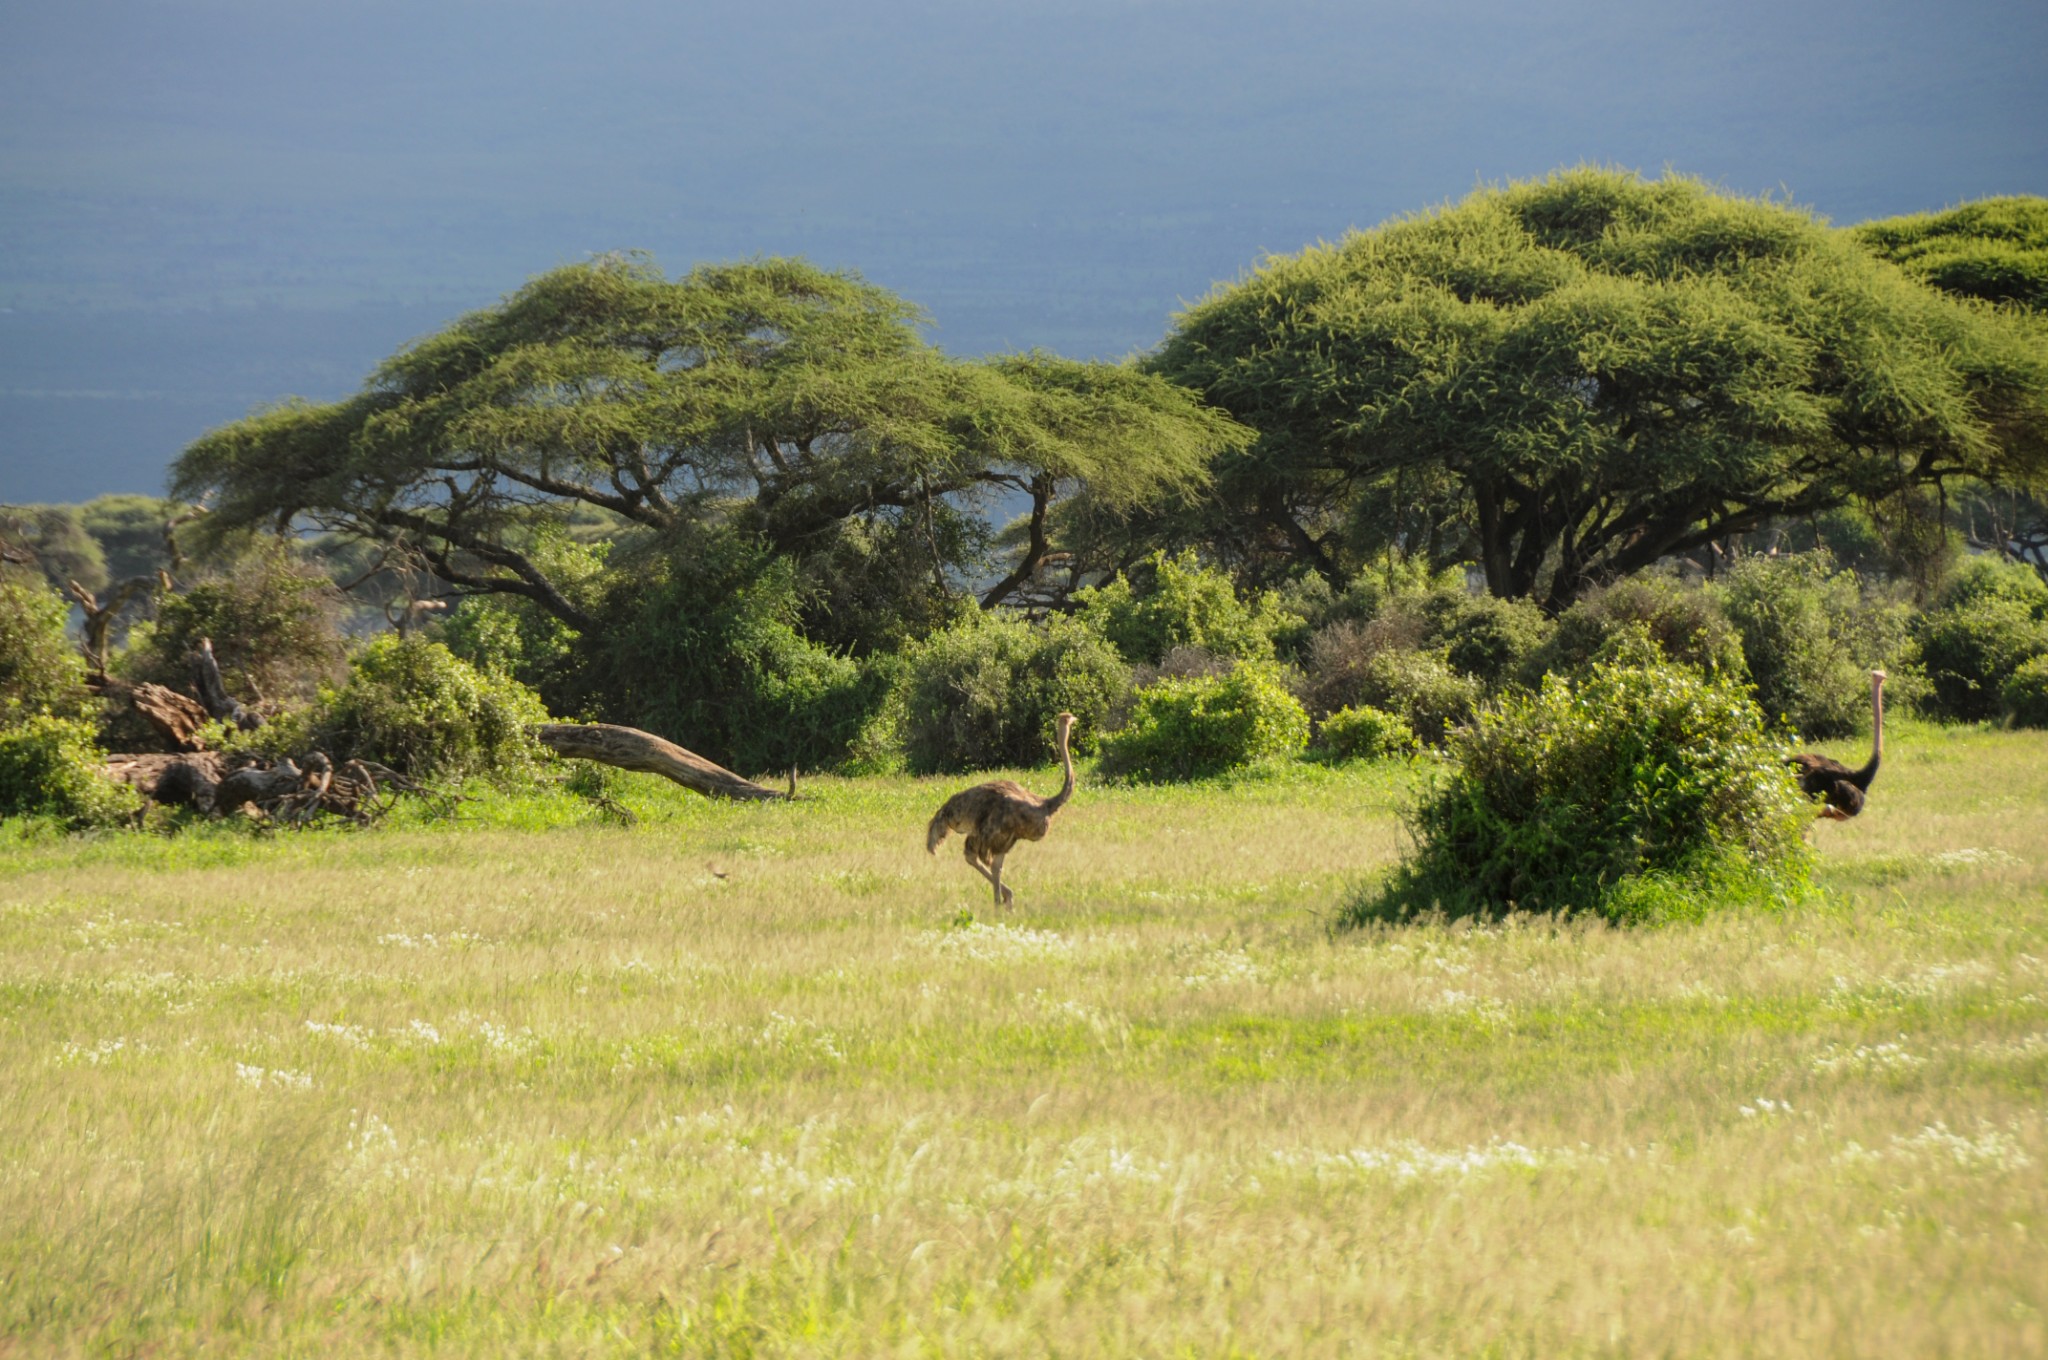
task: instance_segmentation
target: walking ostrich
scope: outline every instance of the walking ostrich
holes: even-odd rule
[[[1069,739],[1076,717],[1064,712],[1056,716],[1057,746],[1065,777],[1059,791],[1047,799],[1038,797],[1011,780],[996,780],[961,791],[945,801],[928,826],[927,849],[932,855],[951,830],[965,833],[965,861],[993,885],[995,906],[1010,906],[1015,894],[1001,883],[1004,858],[1019,840],[1042,841],[1055,815],[1070,800],[1075,782]]]
[[[1809,796],[1819,796],[1825,800],[1818,815],[1826,819],[1843,820],[1856,816],[1863,808],[1867,790],[1879,768],[1882,751],[1882,688],[1887,674],[1882,670],[1872,670],[1873,748],[1868,762],[1860,769],[1852,770],[1835,760],[1813,753],[1794,755],[1789,761],[1797,768],[1802,791]]]

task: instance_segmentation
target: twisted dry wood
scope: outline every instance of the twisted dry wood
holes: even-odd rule
[[[655,774],[709,796],[749,801],[786,800],[795,797],[794,773],[787,793],[759,785],[665,739],[637,729],[609,724],[543,724],[530,729],[537,740],[560,756],[590,760],[630,771]]]

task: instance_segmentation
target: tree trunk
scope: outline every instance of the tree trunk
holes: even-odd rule
[[[794,772],[789,792],[781,792],[759,785],[657,736],[632,728],[608,724],[545,724],[530,729],[541,743],[564,757],[587,759],[625,770],[655,774],[709,796],[741,800],[777,800],[794,798]]]
[[[215,718],[230,721],[242,731],[252,731],[262,725],[262,717],[228,694],[209,638],[202,638],[191,659],[195,687],[208,712]]]

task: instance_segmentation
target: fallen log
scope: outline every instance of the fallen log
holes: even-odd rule
[[[204,743],[198,734],[210,719],[208,713],[199,702],[164,686],[147,682],[132,685],[102,674],[87,677],[86,688],[100,697],[114,701],[126,701],[178,752],[196,752],[204,749]]]
[[[189,796],[183,791],[196,783],[206,786],[210,805],[210,790],[226,773],[222,757],[213,751],[187,754],[153,753],[129,754],[109,754],[102,769],[108,777],[132,786],[154,799],[167,778],[178,792],[171,801],[188,801]]]
[[[777,791],[751,781],[661,737],[636,729],[610,724],[543,724],[530,729],[536,739],[560,756],[594,761],[630,771],[656,774],[705,795],[738,800],[787,800],[795,797],[794,772],[788,792]]]

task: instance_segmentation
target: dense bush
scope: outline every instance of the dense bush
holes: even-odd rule
[[[113,823],[137,809],[142,801],[134,790],[103,775],[103,753],[95,746],[90,723],[38,713],[0,730],[0,816],[50,816],[78,828]]]
[[[1759,711],[1738,682],[1675,665],[1620,666],[1597,663],[1579,680],[1553,676],[1537,694],[1512,694],[1450,739],[1455,768],[1423,797],[1409,820],[1416,848],[1382,888],[1353,905],[1351,920],[1383,919],[1439,909],[1453,916],[1525,911],[1591,910],[1613,918],[1689,913],[1744,883],[1765,897],[1803,889],[1810,859],[1802,834],[1813,817]]]
[[[1455,671],[1478,680],[1490,690],[1499,688],[1525,672],[1533,655],[1547,642],[1555,627],[1533,601],[1504,599],[1488,595],[1467,598],[1438,625],[1446,660]]]
[[[1050,756],[1054,716],[1065,710],[1077,716],[1072,742],[1077,753],[1092,750],[1129,684],[1129,668],[1108,641],[1078,621],[1057,616],[1036,627],[1010,615],[987,614],[933,636],[905,653],[900,703],[900,738],[908,768],[923,773],[1041,764]]]
[[[1364,668],[1356,701],[1402,716],[1419,739],[1432,746],[1441,745],[1453,728],[1471,719],[1482,696],[1482,686],[1476,678],[1456,672],[1440,652],[1387,650],[1374,655]]]
[[[346,648],[337,624],[341,596],[332,583],[313,565],[299,560],[283,544],[265,543],[243,554],[229,570],[161,598],[155,623],[138,626],[118,667],[127,679],[156,682],[189,692],[192,682],[190,659],[202,638],[209,638],[230,694],[246,702],[308,700],[340,671]]]
[[[452,653],[478,669],[513,678],[538,691],[561,681],[564,669],[574,657],[576,634],[561,620],[527,601],[499,596],[477,596],[462,600],[450,617],[435,626],[430,635],[447,646]]]
[[[1835,572],[1825,552],[1773,556],[1753,555],[1740,560],[1716,587],[1724,610],[1740,639],[1757,701],[1768,717],[1785,721],[1810,738],[1838,737],[1859,729],[1868,713],[1866,675],[1869,668],[1891,662],[1892,657],[1852,655],[1855,622],[1862,610],[1862,593],[1853,575]]]
[[[1990,554],[1981,554],[1964,559],[1949,574],[1934,602],[1934,610],[1965,608],[1986,600],[2002,600],[2018,603],[2037,615],[2048,612],[2048,586],[2034,570],[2023,564]]]
[[[2015,725],[2030,728],[2048,728],[2048,653],[2019,665],[2003,684],[2001,695],[2005,711]]]
[[[1668,576],[1647,573],[1621,579],[1590,592],[1561,614],[1549,639],[1532,653],[1523,667],[1523,681],[1533,689],[1547,673],[1575,673],[1601,657],[1612,655],[1618,636],[1633,634],[1648,638],[1662,658],[1703,671],[1737,678],[1746,674],[1740,641],[1712,594]]]
[[[1139,692],[1126,726],[1104,740],[1103,772],[1146,781],[1164,781],[1197,778],[1268,759],[1298,755],[1305,749],[1309,731],[1308,715],[1271,667],[1243,663],[1226,674],[1162,680]]]
[[[1111,641],[1129,662],[1155,665],[1170,651],[1179,647],[1197,648],[1222,656],[1248,660],[1271,660],[1275,654],[1274,637],[1294,620],[1281,609],[1278,596],[1267,592],[1249,604],[1240,599],[1226,574],[1200,566],[1191,552],[1175,556],[1155,551],[1130,577],[1120,576],[1101,587],[1079,593],[1080,620]]]
[[[1317,726],[1315,746],[1336,760],[1370,760],[1409,756],[1418,749],[1419,743],[1411,727],[1401,716],[1366,706],[1345,708],[1329,716]]]
[[[887,693],[892,672],[813,642],[798,627],[801,599],[794,567],[744,538],[713,538],[643,554],[609,577],[609,587],[593,611],[613,622],[601,636],[579,643],[574,657],[556,669],[562,681],[540,691],[555,711],[598,717],[652,731],[745,774],[834,767],[842,762]]]
[[[434,640],[385,635],[373,641],[355,657],[347,680],[339,689],[326,692],[304,720],[304,743],[322,748],[338,763],[354,757],[375,761],[412,775],[450,777],[485,776],[504,783],[529,776],[540,750],[525,729],[548,720],[547,711],[533,691],[506,677],[475,669]]]
[[[39,714],[74,716],[81,712],[86,698],[84,662],[64,632],[68,610],[65,601],[35,576],[0,569],[0,728]]]
[[[1996,718],[2002,710],[2001,690],[2022,665],[2048,652],[2048,625],[2022,600],[1994,594],[1969,595],[1920,619],[1919,640],[1921,662],[1932,689],[1931,708],[1937,716],[1959,721],[1978,721]]]

